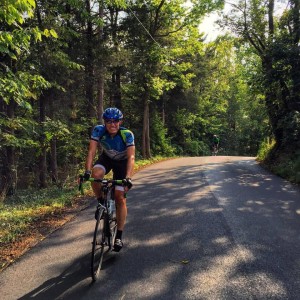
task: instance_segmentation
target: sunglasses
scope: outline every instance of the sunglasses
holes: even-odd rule
[[[105,120],[105,123],[108,124],[117,124],[121,121],[119,120],[115,120],[111,119],[109,120]]]

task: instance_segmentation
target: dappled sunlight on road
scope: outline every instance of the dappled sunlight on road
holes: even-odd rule
[[[61,299],[104,299],[108,300],[121,299],[236,299],[240,300],[255,299],[296,299],[294,295],[299,295],[300,269],[300,240],[299,236],[300,220],[300,207],[299,192],[286,182],[268,173],[257,165],[254,158],[222,157],[206,157],[184,158],[156,164],[137,173],[134,178],[134,187],[128,194],[128,216],[124,235],[124,247],[120,253],[109,253],[105,259],[99,281],[91,286],[88,271],[91,235],[95,220],[82,220],[81,225],[87,228],[85,234],[77,233],[78,223],[70,224],[70,230],[74,234],[49,241],[49,247],[55,247],[58,242],[68,245],[86,242],[89,250],[85,250],[85,256],[79,253],[77,258],[68,266],[53,262],[45,271],[63,270],[57,276],[45,282],[26,296],[38,295],[47,299],[54,295]],[[89,218],[93,218],[94,206],[89,211]],[[85,273],[80,274],[80,268],[84,268]]]
[[[272,266],[273,257],[280,249],[273,245],[273,238],[275,233],[283,241],[287,236],[290,242],[294,233],[291,229],[287,231],[274,225],[278,218],[285,218],[285,223],[293,213],[293,205],[300,205],[290,200],[285,200],[280,196],[289,184],[279,185],[273,182],[270,175],[262,169],[259,174],[253,165],[254,159],[244,158],[237,168],[235,161],[239,158],[231,160],[227,157],[225,163],[220,157],[214,158],[214,162],[207,164],[176,166],[166,176],[156,168],[156,175],[153,169],[146,173],[147,191],[152,178],[155,186],[150,187],[152,197],[135,208],[129,207],[133,217],[141,212],[139,208],[146,212],[141,222],[133,218],[128,225],[129,230],[134,225],[148,238],[145,242],[143,235],[138,239],[139,233],[135,234],[134,242],[130,244],[130,252],[136,250],[135,256],[140,252],[146,256],[152,252],[154,256],[148,263],[156,266],[155,269],[163,275],[165,269],[169,278],[160,289],[159,299],[163,299],[169,294],[171,289],[175,289],[179,298],[200,299],[222,299],[227,298],[246,299],[257,293],[259,300],[271,297],[284,298],[288,293],[281,277],[276,274],[282,268],[288,270],[281,258]],[[136,281],[142,285],[146,282],[151,286],[156,285],[151,277],[142,277]],[[176,261],[177,271],[167,272],[170,267],[167,260]],[[173,286],[179,283],[176,280],[180,273],[185,278],[178,288]],[[137,194],[143,193],[143,179],[138,187]],[[277,197],[267,198],[266,193],[271,192]],[[145,264],[144,268],[151,273],[153,268]],[[297,264],[292,269],[288,269],[292,272],[296,272]],[[187,222],[192,226],[185,230]],[[180,264],[180,260],[185,260],[187,264]],[[246,232],[246,227],[252,231]]]
[[[159,299],[162,294],[168,294],[169,287],[166,283],[171,281],[174,276],[180,271],[181,266],[178,264],[176,265],[172,264],[172,265],[167,262],[167,265],[162,268],[160,266],[158,269],[156,265],[149,266],[149,269],[142,274],[142,278],[136,280],[127,284],[127,285],[123,286],[123,293],[124,299],[132,299],[132,291],[136,291],[143,290],[143,298],[145,299],[149,298],[150,299]],[[146,277],[148,282],[144,282]]]
[[[217,208],[210,208],[202,209],[202,212],[207,213],[218,213],[223,211],[223,208],[219,208],[221,207]]]
[[[251,275],[239,274],[240,263],[250,263],[255,261],[255,256],[243,247],[243,252],[239,260],[235,253],[214,257],[210,265],[209,269],[202,270],[201,274],[197,274],[191,278],[191,289],[197,288],[204,291],[201,296],[205,299],[210,299],[210,295],[214,294],[214,299],[227,299],[223,291],[227,288],[230,282],[231,288],[235,287],[238,290],[240,286],[246,286],[249,293],[256,296],[255,299],[268,299],[271,297],[285,298],[286,290],[283,284],[275,278],[270,277],[270,274],[262,272],[257,272]],[[219,279],[216,281],[216,276]]]
[[[224,255],[219,255],[215,256],[210,260],[208,268],[203,269],[198,273],[191,277],[191,281],[190,284],[192,289],[196,288],[205,292],[201,296],[205,299],[209,299],[212,294],[214,295],[214,299],[222,299],[223,290],[230,281],[229,279],[235,274],[240,263],[250,262],[254,260],[255,258],[251,252],[246,249],[240,248],[238,251],[241,253],[238,253],[236,249],[232,249],[232,251],[228,252]],[[245,282],[245,277],[241,276],[240,278],[235,277],[232,285],[237,287]]]
[[[152,215],[146,216],[145,215],[144,220],[155,220],[162,217],[164,217],[177,216],[182,215],[187,213],[192,210],[191,209],[183,207],[175,210],[171,210],[166,208],[163,208],[157,209],[158,214],[156,215]]]

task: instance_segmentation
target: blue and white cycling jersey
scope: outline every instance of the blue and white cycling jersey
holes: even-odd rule
[[[129,130],[123,127],[121,127],[116,135],[112,137],[107,131],[104,125],[98,125],[94,127],[91,135],[91,139],[98,142],[102,145],[104,154],[114,160],[123,160],[127,158],[126,148],[130,146],[134,146],[134,137],[133,133]]]

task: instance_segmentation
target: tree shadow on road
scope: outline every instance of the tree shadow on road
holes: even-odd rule
[[[84,297],[84,296],[93,284],[91,277],[90,270],[90,265],[91,255],[90,253],[86,255],[79,258],[75,261],[68,267],[58,276],[50,279],[46,281],[41,285],[20,298],[19,300],[33,299],[42,300],[47,300],[70,298],[74,299]],[[108,252],[105,257],[102,265],[101,272],[104,272],[109,269],[109,267],[113,265],[117,259],[115,255]],[[74,295],[71,297],[67,296],[69,292]],[[75,287],[80,286],[80,289]]]
[[[248,164],[252,167],[253,159],[237,166],[230,161],[224,170],[224,162],[201,165],[188,165],[159,169],[159,165],[138,173],[136,177],[140,177],[129,195],[128,204],[129,215],[125,235],[125,247],[120,255],[112,256],[104,263],[98,282],[92,286],[89,271],[89,255],[81,257],[57,277],[53,278],[20,299],[139,299],[155,300],[164,299],[293,299],[299,290],[299,274],[297,270],[299,241],[295,241],[299,222],[296,211],[300,211],[298,195],[279,181],[272,179],[268,173],[255,170],[251,172],[243,166]],[[286,199],[287,194],[291,194],[291,200]],[[290,271],[294,275],[286,279]],[[296,249],[292,248],[295,243]]]

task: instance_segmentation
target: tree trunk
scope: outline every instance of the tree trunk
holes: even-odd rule
[[[98,118],[99,124],[103,124],[103,120],[102,117],[104,109],[103,110],[104,104],[104,70],[103,65],[101,62],[99,67],[100,73],[98,79],[98,101],[97,105],[98,109]]]
[[[111,90],[110,92],[111,106],[114,106],[120,109],[122,109],[121,88],[121,67],[117,65],[113,68],[112,75]],[[110,21],[112,36],[112,41],[114,46],[113,51],[118,57],[119,53],[119,45],[118,34],[117,34],[119,29],[118,18],[118,9],[111,9],[110,12],[110,17],[111,23]]]
[[[112,73],[111,92],[110,91],[111,106],[114,106],[122,110],[121,88],[121,71],[120,67],[115,67],[113,73]]]
[[[299,0],[291,0],[292,5],[293,7],[292,11],[293,15],[294,31],[294,42],[296,45],[299,41],[300,37],[300,5]]]
[[[87,22],[86,41],[86,54],[85,75],[85,84],[86,98],[88,105],[88,113],[90,117],[91,118],[95,118],[97,113],[95,108],[94,101],[93,93],[94,87],[94,70],[93,66],[94,66],[93,44],[93,32],[92,23],[90,19],[89,18]],[[88,16],[91,16],[90,0],[86,0],[86,10],[88,14]]]
[[[4,175],[6,179],[5,183],[7,192],[5,193],[8,195],[12,195],[15,193],[17,182],[17,168],[15,160],[15,148],[12,146],[6,146],[5,149],[6,155],[6,159],[4,162]],[[8,119],[13,120],[15,116],[15,111],[16,105],[15,101],[11,100],[9,104],[7,106],[7,115]],[[6,132],[14,136],[14,129],[12,128],[7,127]]]
[[[97,89],[98,89],[97,113],[97,117],[99,122],[99,124],[103,124],[103,119],[102,119],[104,103],[104,72],[105,70],[102,57],[100,57],[100,60],[98,68],[99,68],[98,79],[97,83],[98,85]],[[101,50],[103,47],[103,25],[102,22],[100,26],[99,24],[99,49]],[[103,20],[104,12],[104,7],[103,0],[102,0],[100,1],[99,2],[99,17],[102,21]]]
[[[58,175],[57,158],[57,151],[56,147],[57,143],[56,144],[57,140],[55,136],[53,136],[50,142],[50,170],[51,180],[53,183],[57,183],[58,179]],[[54,110],[55,112],[54,103],[54,99],[53,95],[54,91],[49,93],[49,115],[52,120],[55,120]]]
[[[122,109],[121,89],[121,71],[120,67],[116,67],[115,74],[116,81],[115,84],[115,93],[114,98],[115,106],[119,108],[120,109]]]
[[[5,160],[4,156],[5,150],[0,148],[0,193],[3,194],[5,186],[5,180],[6,182],[5,176],[6,172],[5,171],[5,164],[4,166]],[[4,116],[6,115],[5,110],[5,105],[4,101],[0,96],[0,114]]]
[[[162,96],[162,113],[161,111],[162,123],[165,128],[165,125],[166,121],[165,118],[166,118],[165,113],[166,101],[167,101],[166,99],[167,97],[165,92]]]
[[[56,137],[53,137],[51,141],[51,158],[50,163],[51,175],[51,179],[53,183],[57,183],[58,179],[58,175],[57,160],[57,141]]]
[[[45,109],[46,103],[46,98],[44,94],[42,94],[39,99],[39,108],[40,110],[39,121],[42,132],[40,136],[40,145],[39,164],[39,187],[41,188],[45,188],[47,187],[46,180],[47,167],[46,162],[46,148],[45,141],[44,124],[46,116],[46,107]]]
[[[274,19],[273,15],[274,11],[274,0],[269,0],[268,9],[268,21],[269,29],[269,33],[271,37],[274,35]]]
[[[149,126],[150,122],[149,117],[150,116],[149,109],[149,102],[150,102],[149,98],[149,94],[148,90],[145,91],[144,100],[144,107],[143,122],[142,141],[142,157],[146,159],[151,158],[150,143],[150,130]]]

